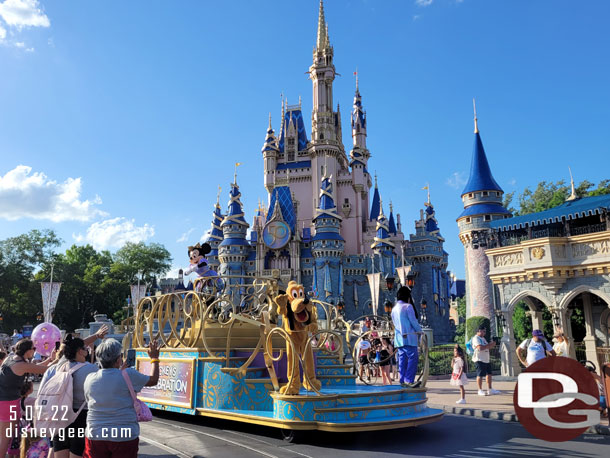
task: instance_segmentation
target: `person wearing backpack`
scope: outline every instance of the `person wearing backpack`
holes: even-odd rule
[[[67,334],[63,342],[63,358],[46,372],[40,384],[42,392],[46,384],[61,371],[72,371],[72,403],[70,407],[77,416],[74,421],[67,426],[61,435],[55,435],[52,440],[52,448],[54,452],[54,458],[69,458],[81,457],[84,451],[85,443],[84,433],[88,411],[85,400],[84,387],[85,380],[88,375],[97,371],[99,366],[88,362],[89,352],[84,340],[80,338],[75,338],[71,334]]]
[[[21,400],[21,388],[25,379],[26,373],[35,374],[42,374],[47,370],[47,366],[55,357],[55,352],[46,360],[37,365],[30,362],[36,350],[32,340],[26,338],[18,341],[15,347],[15,353],[10,355],[5,359],[0,367],[0,457],[4,458],[11,443],[12,439],[9,435],[11,428],[16,428],[21,415],[20,398]]]
[[[85,458],[137,458],[140,430],[132,391],[137,393],[145,386],[155,386],[159,378],[159,347],[156,341],[151,342],[148,349],[152,370],[152,375],[143,374],[132,368],[123,369],[122,345],[115,339],[110,338],[103,341],[96,349],[96,357],[102,369],[88,376],[85,382],[85,395],[88,403],[89,413],[87,419],[87,434],[84,454]]]
[[[532,330],[532,337],[523,341],[516,350],[517,355],[520,361],[526,368],[537,361],[546,357],[547,353],[553,356],[557,356],[551,345],[546,340],[543,333],[540,329]],[[526,351],[526,361],[523,360],[523,351]]]

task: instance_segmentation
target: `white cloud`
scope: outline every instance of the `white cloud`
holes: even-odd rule
[[[9,26],[13,26],[19,29],[26,27],[49,27],[50,23],[49,19],[39,7],[40,6],[38,0],[6,0],[0,4],[0,16]]]
[[[81,200],[81,178],[68,178],[62,183],[49,179],[44,173],[38,172],[31,173],[32,167],[20,165],[0,177],[0,218],[11,220],[17,220],[23,218],[46,219],[56,222],[67,221],[88,221],[97,216],[106,216],[106,213],[100,210],[95,206],[103,203],[98,195],[93,200]]]
[[[191,233],[195,230],[195,228],[191,228],[186,232],[181,235],[182,236],[175,241],[178,243],[186,242]]]
[[[14,47],[23,48],[25,47],[25,43],[21,42],[16,42]]]
[[[0,42],[3,41],[7,34],[6,29],[4,29],[1,25],[0,28]]]
[[[508,183],[510,184],[508,185],[515,186],[517,182],[518,181],[514,178],[511,178]]]
[[[419,19],[420,19],[421,15],[413,15],[412,18],[413,21],[415,21]]]
[[[453,188],[458,189],[462,187],[466,184],[467,181],[465,177],[463,172],[454,172],[446,181],[447,185]]]
[[[86,235],[79,234],[73,234],[73,238],[80,243],[84,242],[91,244],[96,250],[122,247],[125,243],[130,242],[136,243],[145,241],[153,236],[155,232],[153,227],[146,224],[143,226],[136,226],[134,219],[129,220],[123,217],[115,218],[93,223],[87,230]]]
[[[415,2],[418,6],[423,7],[429,6],[429,5],[433,3],[433,0],[415,0]]]

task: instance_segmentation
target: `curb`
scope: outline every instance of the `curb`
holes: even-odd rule
[[[465,407],[454,407],[430,404],[429,407],[440,409],[447,413],[458,415],[471,416],[477,418],[482,418],[501,421],[517,422],[518,420],[516,414],[511,412],[506,412],[487,410]]]
[[[442,410],[446,413],[457,415],[469,416],[477,418],[482,418],[499,421],[518,422],[517,414],[510,412],[505,412],[488,410],[472,408],[456,407],[441,405],[429,404],[429,407]],[[610,436],[610,426],[599,424],[600,425],[590,426],[584,434],[596,434]]]

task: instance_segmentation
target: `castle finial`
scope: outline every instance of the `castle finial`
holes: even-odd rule
[[[271,130],[272,128],[272,124],[271,122],[272,118],[271,116],[271,112],[269,112],[269,123],[268,130]]]
[[[300,94],[299,96],[299,108],[301,108],[302,103],[302,99]]]
[[[569,168],[571,183],[571,194],[566,200],[566,201],[570,201],[575,200],[578,198],[576,194],[574,181],[573,178],[570,166]]]
[[[389,206],[390,210],[390,213],[393,213],[393,204],[391,199],[390,202]]]
[[[328,43],[328,30],[325,21],[323,0],[320,0],[319,11],[318,27],[317,36],[317,50],[319,51],[326,47]]]
[[[476,110],[476,105],[475,98],[473,98],[473,102],[474,118],[474,134],[479,133],[478,126]]]
[[[375,188],[378,188],[378,183],[376,170],[375,172]]]
[[[234,181],[233,183],[236,187],[237,183],[236,177],[237,175],[237,167],[243,164],[239,162],[236,162],[235,164]]]
[[[220,197],[221,191],[221,187],[220,185],[218,186],[217,199],[216,206],[220,207]]]
[[[359,83],[358,70],[356,67],[356,72],[355,70],[354,74],[356,78],[356,93],[360,92],[359,91]]]
[[[427,190],[427,202],[423,205],[429,206],[431,205],[430,194],[429,183],[427,183],[426,186],[423,187],[422,190]]]

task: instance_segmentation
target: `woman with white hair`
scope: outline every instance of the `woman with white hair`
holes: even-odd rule
[[[116,339],[106,339],[96,349],[96,358],[101,366],[101,370],[89,375],[85,382],[84,389],[88,407],[87,428],[84,456],[86,458],[110,457],[125,458],[137,458],[140,431],[133,402],[128,385],[122,374],[123,357],[121,344]],[[141,373],[132,368],[124,369],[131,382],[134,391],[138,392],[145,386],[155,386],[159,378],[159,348],[157,342],[151,342],[148,349],[148,354],[151,360],[152,372],[150,376]]]

